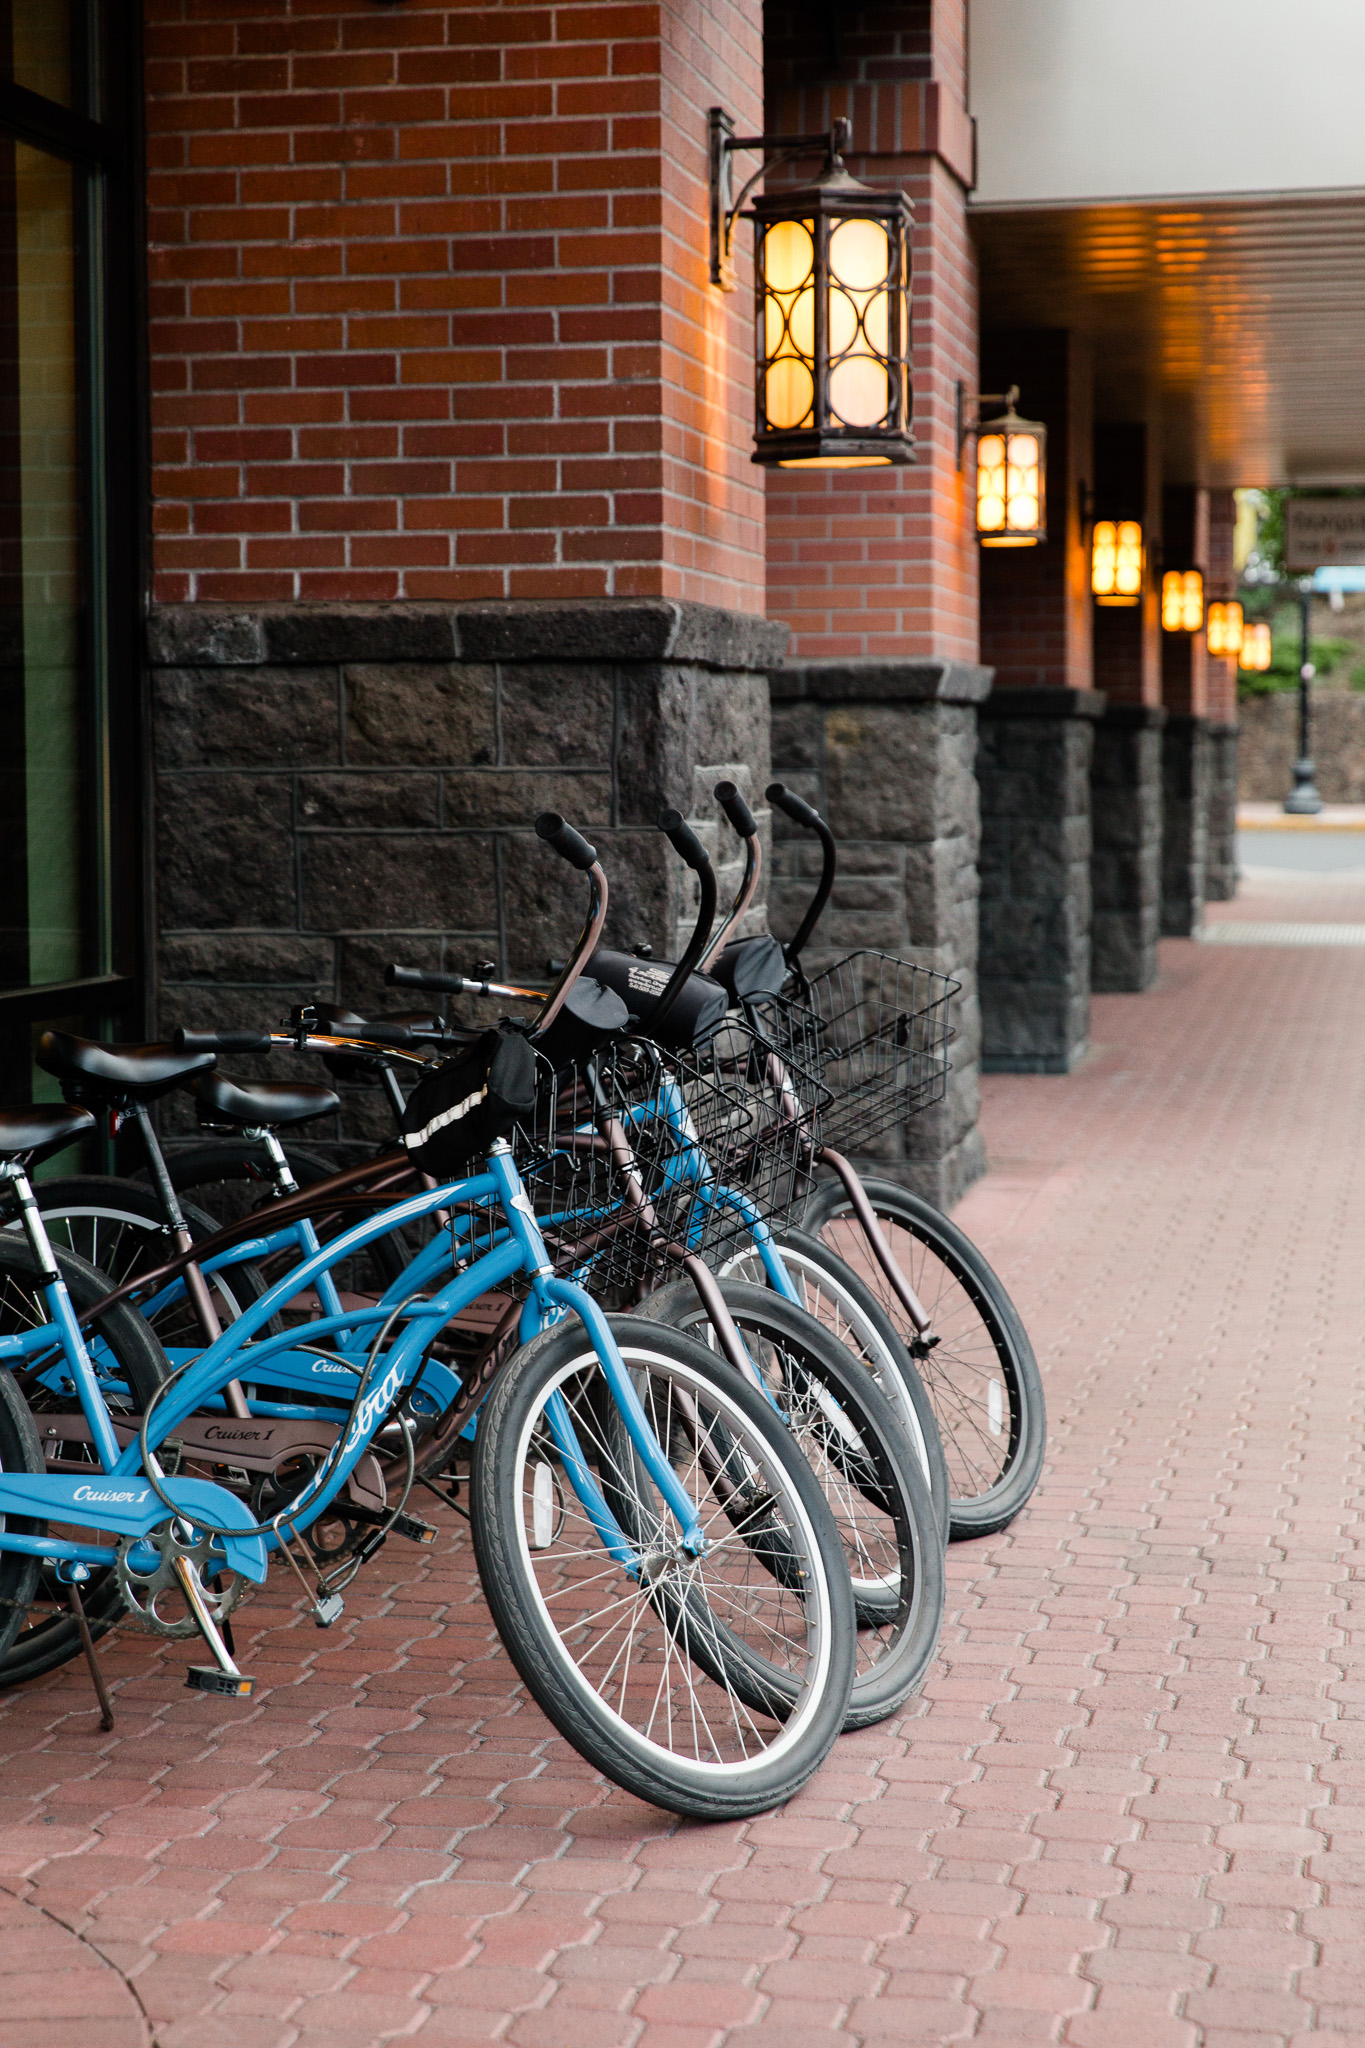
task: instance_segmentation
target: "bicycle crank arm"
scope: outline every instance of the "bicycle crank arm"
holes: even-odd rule
[[[215,1659],[215,1666],[190,1666],[187,1673],[186,1685],[189,1689],[244,1698],[252,1697],[255,1681],[241,1672],[226,1645],[204,1601],[194,1572],[185,1558],[176,1558],[175,1570],[198,1627]]]

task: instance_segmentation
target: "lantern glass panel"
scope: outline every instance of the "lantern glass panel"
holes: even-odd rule
[[[1006,449],[1004,437],[998,434],[983,434],[977,442],[977,518],[978,532],[986,536],[1004,530],[1006,519]]]
[[[1243,615],[1240,601],[1211,603],[1208,610],[1208,650],[1212,655],[1229,656],[1239,653],[1243,636]]]
[[[814,221],[780,221],[768,228],[763,239],[765,350],[768,360],[764,381],[764,408],[769,426],[781,429],[797,428],[810,424],[814,412],[815,280]]]
[[[1091,586],[1098,603],[1110,605],[1133,605],[1140,601],[1144,561],[1141,522],[1101,520],[1093,528]]]
[[[1269,669],[1272,656],[1271,632],[1268,624],[1264,622],[1244,625],[1239,664],[1244,671],[1263,672]]]
[[[1182,571],[1174,570],[1165,572],[1162,583],[1162,625],[1166,631],[1193,633],[1198,631],[1203,622],[1203,589],[1202,572],[1196,569]]]
[[[882,426],[891,407],[891,387],[887,359],[892,244],[884,226],[876,220],[853,218],[840,221],[830,233],[828,323],[831,370],[829,391],[831,411],[840,425],[859,427]]]

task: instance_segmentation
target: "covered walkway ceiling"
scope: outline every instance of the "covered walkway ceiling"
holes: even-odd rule
[[[1073,327],[1094,342],[1097,417],[1161,418],[1167,478],[1219,486],[1290,483],[1365,484],[1365,192],[1067,206],[992,206],[972,209],[981,257],[983,326]]]

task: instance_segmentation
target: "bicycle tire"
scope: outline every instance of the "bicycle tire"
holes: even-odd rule
[[[859,1272],[906,1343],[936,1415],[952,1488],[950,1534],[955,1541],[993,1534],[1007,1526],[1027,1502],[1040,1477],[1046,1446],[1046,1411],[1042,1382],[1029,1338],[1002,1282],[963,1231],[929,1203],[895,1182],[868,1179],[862,1185],[902,1271],[932,1319],[930,1333],[940,1341],[926,1354],[916,1350],[917,1333],[862,1236],[841,1182],[820,1183],[808,1200],[801,1222],[808,1233],[830,1244]]]
[[[947,1543],[950,1523],[950,1491],[948,1471],[933,1407],[899,1333],[855,1271],[822,1241],[783,1223],[769,1225],[773,1243],[800,1295],[802,1307],[827,1329],[864,1367],[870,1369],[896,1406],[917,1455],[931,1494],[941,1539]],[[756,1252],[748,1250],[724,1264],[720,1275],[769,1287],[765,1269]]]
[[[728,1281],[719,1283],[728,1307],[784,1418],[822,1487],[842,1541],[853,1589],[858,1632],[856,1671],[844,1725],[847,1732],[884,1720],[921,1686],[937,1651],[945,1606],[944,1545],[924,1472],[900,1419],[899,1406],[881,1381],[899,1376],[894,1362],[875,1374],[804,1311],[766,1287]],[[692,1282],[683,1279],[647,1298],[639,1312],[697,1337],[714,1350],[718,1341]]]
[[[65,1593],[51,1574],[40,1573],[25,1622],[0,1659],[0,1689],[45,1675],[81,1653],[80,1634]],[[140,1413],[169,1373],[164,1352],[147,1323],[124,1302],[102,1313],[88,1335],[98,1336],[124,1389],[109,1387],[105,1398],[113,1411]],[[46,1450],[52,1445],[66,1470],[74,1462],[100,1470],[92,1445],[80,1438],[62,1439],[60,1417],[78,1412],[74,1396],[36,1387],[21,1390],[20,1379],[33,1379],[32,1369],[20,1376],[7,1370],[0,1377],[26,1402],[40,1447],[40,1469],[51,1469]],[[0,1329],[31,1327],[50,1318],[40,1293],[42,1274],[26,1241],[0,1234]],[[127,1617],[112,1569],[98,1569],[81,1589],[92,1636],[97,1638]],[[57,1250],[57,1262],[79,1316],[110,1292],[109,1278],[73,1254]],[[58,1610],[34,1620],[34,1610],[41,1601]]]
[[[598,1472],[621,1491],[637,1491],[639,1466],[620,1461],[593,1413],[607,1385],[582,1326],[567,1322],[521,1350],[503,1370],[480,1414],[470,1486],[474,1545],[485,1594],[510,1658],[544,1714],[596,1769],[638,1797],[679,1814],[710,1820],[743,1818],[791,1798],[819,1767],[842,1726],[853,1675],[853,1604],[837,1535],[811,1470],[762,1396],[708,1350],[666,1325],[638,1317],[612,1317],[611,1327],[630,1371],[671,1450],[673,1397],[721,1416],[782,1516],[790,1545],[806,1576],[802,1593],[792,1593],[730,1538],[718,1538],[702,1559],[683,1558],[670,1514],[652,1494],[636,1498],[638,1521],[656,1528],[652,1568],[634,1577],[610,1555],[572,1491],[555,1476],[556,1447],[544,1411],[559,1393]],[[679,1651],[701,1611],[727,1632],[758,1636],[770,1657],[789,1641],[793,1699],[763,1724]],[[592,1626],[620,1608],[629,1612],[624,1664],[619,1646],[601,1681],[620,1693],[616,1706],[594,1687]],[[683,1445],[681,1473],[710,1529],[731,1527]],[[607,1627],[602,1657],[627,1617],[621,1612]],[[676,1599],[656,1597],[676,1579]]]

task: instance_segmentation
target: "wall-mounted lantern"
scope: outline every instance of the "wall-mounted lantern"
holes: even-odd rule
[[[1198,568],[1181,570],[1166,570],[1162,579],[1162,599],[1161,620],[1164,631],[1174,633],[1196,634],[1203,624],[1204,608],[1203,574]]]
[[[1091,557],[1091,590],[1099,606],[1136,606],[1141,602],[1144,567],[1144,546],[1141,522],[1136,520],[1096,520],[1092,530]]]
[[[1015,409],[1020,387],[1012,386],[1006,394],[978,394],[977,407],[994,404],[1006,408],[997,419],[968,423],[964,417],[965,393],[961,382],[957,386],[958,468],[967,440],[975,438],[977,458],[976,531],[982,547],[1024,547],[1046,542],[1046,425],[1019,417]]]
[[[1238,657],[1239,667],[1244,671],[1262,673],[1269,669],[1272,657],[1271,628],[1267,622],[1243,624],[1241,645]]]
[[[1239,601],[1211,602],[1208,608],[1208,653],[1217,656],[1230,656],[1239,654],[1243,639],[1243,610]]]
[[[850,123],[840,120],[823,136],[736,137],[731,116],[714,107],[710,115],[711,282],[727,290],[735,285],[729,254],[733,227],[753,186],[777,163],[823,151],[826,166],[816,183],[760,196],[745,217],[754,220],[756,240],[756,425],[753,461],[783,467],[845,468],[909,463],[915,459],[910,423],[909,203],[899,190],[876,191],[850,176],[841,158],[850,145]],[[770,156],[731,203],[731,157],[737,149],[761,150]]]

